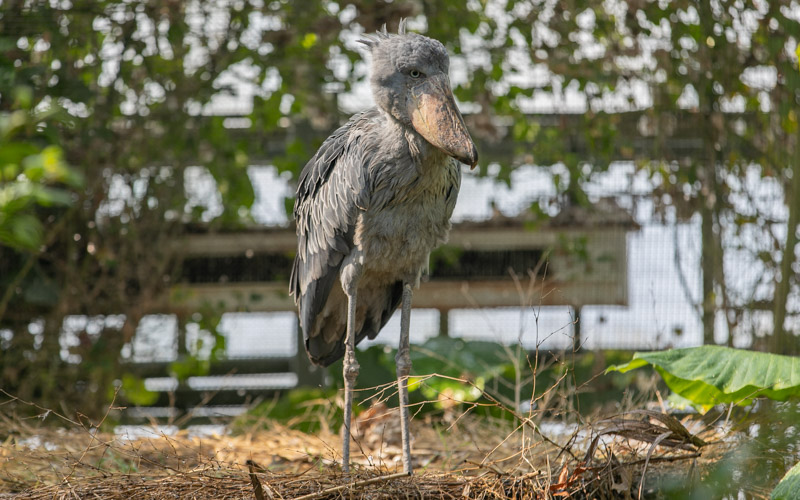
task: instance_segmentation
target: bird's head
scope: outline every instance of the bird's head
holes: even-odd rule
[[[372,57],[371,87],[377,105],[407,127],[411,127],[432,145],[460,161],[474,168],[478,160],[477,149],[469,134],[461,114],[456,105],[450,86],[449,75],[449,58],[445,48],[440,42],[418,34],[406,33],[402,21],[398,34],[388,34],[385,27],[376,34],[367,36],[360,41],[370,49]]]

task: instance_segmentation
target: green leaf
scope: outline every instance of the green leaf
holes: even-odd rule
[[[525,359],[525,350],[518,351],[515,347],[508,347],[494,342],[478,341],[465,342],[461,339],[440,336],[431,338],[421,345],[412,347],[411,357],[414,371],[421,374],[437,373],[445,375],[473,380],[494,378],[503,374],[509,366],[513,364],[516,358],[519,365],[527,367]]]
[[[433,337],[420,346],[412,346],[411,358],[414,372],[424,374],[436,373],[446,376],[429,378],[422,383],[423,378],[413,378],[409,380],[409,391],[420,390],[426,399],[437,401],[437,406],[449,405],[454,401],[468,402],[479,400],[488,381],[504,376],[513,379],[515,365],[527,371],[526,352],[513,347],[507,347],[494,342],[475,341],[467,342],[461,339],[446,337]],[[468,380],[472,383],[466,383],[446,377]]]
[[[72,196],[70,192],[60,189],[43,186],[36,186],[31,193],[34,197],[39,205],[44,206],[62,205],[66,206],[72,204]]]
[[[122,390],[126,399],[131,403],[140,406],[149,406],[155,403],[158,398],[158,393],[146,389],[144,380],[141,378],[126,372],[122,378]]]
[[[25,142],[12,142],[10,143],[4,142],[0,148],[0,165],[19,165],[25,157],[36,154],[39,150],[33,144]],[[13,178],[9,176],[4,180],[10,180]]]
[[[191,376],[200,376],[207,375],[210,370],[210,364],[209,360],[198,359],[196,356],[182,356],[181,358],[171,363],[169,367],[169,373],[180,381],[185,381]]]
[[[304,37],[301,43],[302,47],[307,50],[313,47],[316,43],[318,38],[316,34],[312,33],[307,33]]]
[[[35,216],[28,214],[19,214],[11,218],[9,222],[11,239],[3,242],[11,246],[28,249],[36,249],[41,243],[43,237],[44,229],[42,224]],[[0,236],[0,241],[6,239]]]
[[[33,99],[33,89],[27,86],[16,86],[13,91],[13,96],[17,104],[21,107],[25,109],[30,109]]]
[[[651,364],[662,377],[669,388],[705,411],[717,404],[732,403],[743,405],[749,403],[754,397],[761,396],[776,400],[784,400],[792,396],[800,396],[800,358],[715,346],[701,346],[701,347],[652,352],[636,352],[629,363],[609,367],[605,372],[618,371],[623,373],[646,365]]]
[[[676,393],[673,392],[669,394],[666,400],[670,408],[681,410],[686,410],[690,408],[694,408],[693,402]]]
[[[771,500],[796,500],[800,499],[800,463],[798,463],[793,467],[791,468],[781,480],[771,494]]]

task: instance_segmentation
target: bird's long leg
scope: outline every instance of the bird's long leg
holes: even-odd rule
[[[410,373],[411,365],[409,346],[409,336],[412,290],[410,283],[406,282],[403,284],[400,341],[396,360],[400,411],[403,453],[403,465],[405,473],[412,474],[412,469],[410,447],[410,437],[408,401],[408,377]]]
[[[357,294],[354,286],[348,295],[347,333],[346,331],[345,353],[343,363],[343,373],[345,388],[344,419],[344,430],[342,454],[342,465],[344,473],[349,473],[350,443],[351,437],[351,421],[352,415],[353,393],[355,382],[359,372],[360,367],[355,355],[355,339],[356,335],[355,328]]]

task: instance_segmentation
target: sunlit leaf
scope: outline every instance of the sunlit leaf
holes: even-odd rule
[[[777,400],[800,396],[800,358],[717,346],[706,345],[700,347],[651,352],[637,352],[629,363],[609,367],[606,372],[614,371],[625,372],[651,364],[662,377],[671,390],[706,411],[715,405],[724,403],[747,404],[754,398],[762,396]]]
[[[789,470],[772,492],[770,498],[772,500],[796,500],[800,499],[800,462]]]
[[[122,377],[122,388],[121,393],[131,404],[142,406],[148,406],[154,404],[158,398],[158,393],[147,389],[143,379],[126,372]]]
[[[184,381],[191,376],[199,376],[208,375],[210,368],[210,361],[206,359],[200,359],[195,356],[184,356],[169,364],[169,373],[180,381]]]
[[[317,35],[313,33],[307,33],[303,38],[302,43],[301,41],[301,46],[306,49],[309,49],[315,45],[317,41]]]
[[[25,157],[36,154],[38,150],[36,146],[30,143],[21,141],[19,142],[7,142],[0,145],[0,167],[7,165],[20,165]],[[15,172],[13,176],[3,173],[4,180],[10,180],[15,177],[17,172]]]

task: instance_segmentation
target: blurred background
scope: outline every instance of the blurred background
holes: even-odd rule
[[[372,106],[368,64],[357,39],[386,25],[391,33],[407,17],[409,30],[440,40],[451,54],[451,82],[481,156],[478,170],[465,170],[450,243],[432,256],[432,274],[415,297],[411,342],[484,341],[544,351],[646,350],[716,343],[782,353],[800,354],[800,301],[797,227],[800,222],[799,77],[800,3],[787,0],[768,2],[608,0],[603,2],[438,0],[352,1],[4,1],[0,2],[0,387],[9,394],[46,406],[98,414],[115,397],[129,405],[168,407],[213,404],[213,415],[234,414],[244,404],[295,385],[325,386],[327,375],[308,366],[297,339],[297,320],[287,291],[294,244],[291,214],[296,176],[323,140],[352,114]],[[362,345],[380,353],[397,342],[399,323],[396,317],[376,340]]]

